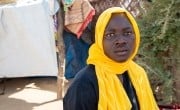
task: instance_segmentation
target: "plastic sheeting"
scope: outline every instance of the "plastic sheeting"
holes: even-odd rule
[[[53,27],[53,19],[51,15],[55,13],[58,9],[58,7],[52,11],[50,4],[47,0],[21,0],[23,1],[15,4],[0,5],[0,77],[14,77],[37,76],[57,76],[58,71],[55,47],[55,43]]]

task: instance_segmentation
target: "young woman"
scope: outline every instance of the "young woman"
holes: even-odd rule
[[[63,100],[64,110],[158,110],[147,76],[143,68],[134,62],[133,59],[136,54],[138,50],[140,38],[139,30],[135,20],[129,12],[124,9],[117,7],[113,7],[104,11],[99,17],[96,24],[95,35],[95,43],[90,47],[89,52],[89,56],[87,60],[88,65],[78,73],[73,82],[69,88]]]

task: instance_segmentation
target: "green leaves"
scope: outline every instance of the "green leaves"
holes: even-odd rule
[[[176,66],[179,61],[180,49],[180,44],[179,46],[180,38],[180,5],[180,0],[153,0],[153,2],[151,3],[149,8],[146,8],[147,12],[142,17],[142,19],[138,19],[138,21],[141,31],[141,39],[142,37],[141,44],[139,54],[142,57],[138,57],[138,63],[144,67],[149,73],[150,80],[153,87],[154,92],[156,95],[159,103],[165,104],[169,104],[173,102],[175,98],[173,90],[177,88],[173,86],[175,82],[172,80],[176,77],[180,77],[180,76],[174,76],[178,67]]]

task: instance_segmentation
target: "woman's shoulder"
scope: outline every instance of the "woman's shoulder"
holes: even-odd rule
[[[80,97],[89,94],[91,97],[88,98],[95,100],[94,99],[98,97],[98,83],[95,71],[95,69],[94,65],[88,65],[85,67],[77,73],[75,77],[69,87],[67,91],[66,97],[72,96],[72,94],[75,94]]]
[[[85,67],[77,73],[75,77],[69,87],[67,91],[67,94],[66,95],[73,93],[77,93],[78,94],[80,93],[81,95],[89,93],[87,94],[95,94],[96,98],[98,95],[98,82],[97,77],[95,72],[95,68],[94,65],[88,65]]]
[[[77,73],[66,93],[65,97],[63,99],[63,104],[64,110],[96,110],[98,102],[98,84],[95,72],[94,66],[92,65],[88,65],[85,67]],[[70,105],[72,106],[69,106]]]
[[[73,80],[72,84],[70,85],[77,86],[88,85],[86,86],[93,84],[93,85],[97,85],[97,79],[95,71],[95,69],[94,65],[88,65],[86,66],[78,72]]]
[[[84,80],[91,79],[96,77],[95,70],[95,69],[94,65],[88,65],[86,66],[78,72],[76,76],[75,75],[75,80]]]

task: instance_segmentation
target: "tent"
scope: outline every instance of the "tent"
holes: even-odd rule
[[[18,77],[37,76],[57,76],[58,70],[57,61],[54,32],[54,24],[52,16],[54,14],[58,11],[59,7],[58,2],[53,0],[49,1],[49,0],[27,0],[23,1],[17,1],[16,3],[6,4],[0,5],[0,54],[0,78]]]

